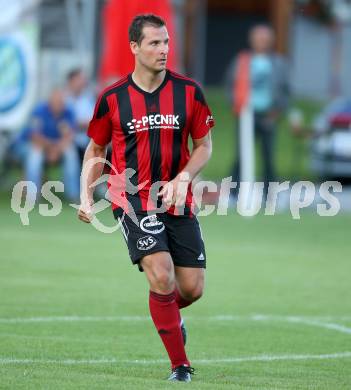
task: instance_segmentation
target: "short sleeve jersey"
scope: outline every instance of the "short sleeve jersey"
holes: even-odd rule
[[[94,142],[102,146],[112,142],[112,165],[109,182],[113,209],[120,207],[125,210],[131,204],[135,210],[151,211],[155,205],[151,200],[150,191],[155,183],[171,181],[183,169],[189,160],[190,156],[188,145],[188,138],[199,139],[207,135],[214,123],[211,112],[206,102],[201,88],[193,80],[167,70],[163,82],[156,90],[151,93],[144,91],[135,84],[130,74],[103,91],[96,104],[94,114],[88,129],[88,136],[92,138]],[[192,193],[189,185],[185,208],[185,213],[191,213]],[[168,211],[173,213],[172,208]]]

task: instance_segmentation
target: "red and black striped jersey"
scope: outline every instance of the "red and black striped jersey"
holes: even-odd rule
[[[89,125],[88,134],[96,143],[103,146],[112,141],[112,167],[109,181],[110,189],[117,177],[119,182],[117,191],[113,191],[111,196],[113,209],[121,206],[125,211],[127,203],[123,204],[123,199],[128,199],[136,211],[140,210],[149,211],[155,206],[149,201],[151,185],[161,181],[171,181],[185,167],[190,157],[188,145],[188,138],[197,139],[204,138],[214,124],[211,112],[207,105],[202,91],[198,84],[191,79],[167,70],[163,82],[156,90],[151,93],[144,91],[135,84],[130,74],[103,91],[97,101],[93,117]],[[189,188],[185,208],[190,209],[192,200],[191,187]],[[132,190],[120,187],[122,181],[126,186],[129,179]],[[126,172],[129,168],[133,169],[133,176],[126,178]]]

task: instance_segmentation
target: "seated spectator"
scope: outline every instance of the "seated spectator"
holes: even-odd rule
[[[85,150],[89,142],[89,138],[86,133],[90,119],[92,118],[95,104],[95,99],[94,95],[87,87],[87,78],[83,70],[78,68],[69,72],[67,76],[66,99],[66,103],[73,112],[77,124],[76,131],[74,138],[75,145],[77,146],[81,159],[82,160]]]
[[[40,194],[44,165],[61,163],[63,170],[63,178],[65,189],[65,195],[71,201],[77,201],[79,198],[79,170],[80,170],[78,154],[73,142],[75,125],[73,113],[65,106],[63,90],[56,88],[51,91],[48,102],[40,103],[34,110],[29,121],[29,125],[24,130],[12,146],[13,153],[24,163],[25,173],[26,180],[34,182],[38,189],[37,194]],[[36,194],[28,194],[31,196],[36,197]]]

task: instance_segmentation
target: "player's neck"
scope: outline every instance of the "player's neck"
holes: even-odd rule
[[[136,67],[133,73],[132,74],[132,78],[135,84],[140,88],[146,92],[152,93],[154,91],[162,84],[166,75],[166,70],[156,73],[151,72],[144,69],[140,69]]]

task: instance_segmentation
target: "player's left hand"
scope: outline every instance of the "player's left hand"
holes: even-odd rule
[[[177,207],[181,207],[185,204],[188,188],[190,182],[190,178],[188,172],[182,172],[177,175],[174,179],[164,185],[162,189],[158,194],[158,196],[162,196],[164,204],[169,208],[174,205]]]

